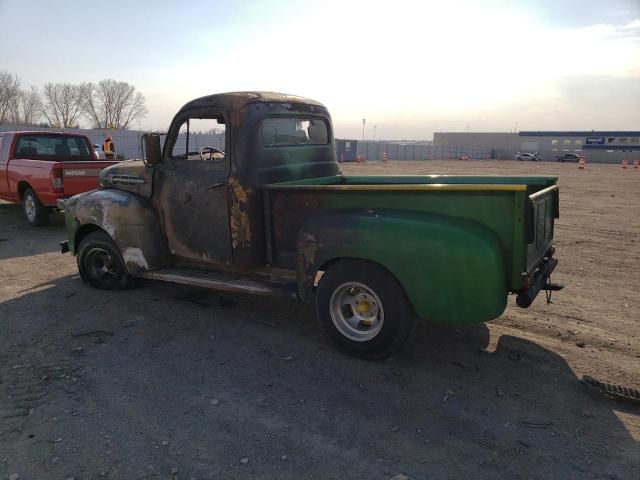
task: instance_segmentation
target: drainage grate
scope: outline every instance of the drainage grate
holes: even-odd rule
[[[629,388],[623,386],[610,384],[599,381],[590,376],[584,375],[581,381],[581,383],[598,390],[606,396],[610,398],[640,404],[640,390]]]

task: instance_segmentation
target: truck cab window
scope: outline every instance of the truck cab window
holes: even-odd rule
[[[328,143],[328,130],[327,125],[324,120],[307,118],[293,117],[273,117],[264,119],[262,123],[262,142],[263,146],[268,147],[302,145],[324,145]]]
[[[181,125],[178,135],[172,148],[172,158],[176,160],[183,160],[213,162],[224,164],[225,156],[225,143],[226,127],[224,118],[222,115],[209,118],[189,118]]]
[[[18,139],[15,150],[15,154],[16,158],[35,158],[43,160],[60,161],[64,161],[79,160],[83,161],[92,160],[91,150],[85,138],[80,137],[40,134],[34,134],[32,135],[21,135]]]

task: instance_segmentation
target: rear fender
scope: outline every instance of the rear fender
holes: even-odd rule
[[[372,261],[386,268],[400,282],[417,316],[436,322],[457,323],[479,323],[496,318],[502,314],[506,305],[507,289],[506,269],[498,238],[493,232],[475,222],[444,216],[400,211],[368,210],[364,211],[342,211],[318,215],[307,221],[301,229],[298,239],[297,277],[300,299],[309,300],[317,272],[333,261],[342,258],[354,258]]]
[[[167,257],[167,250],[157,214],[151,203],[146,199],[136,194],[114,189],[102,189],[77,195],[69,199],[65,205],[65,216],[71,253],[75,255],[82,232],[88,229],[100,228],[110,235],[121,251],[128,272],[132,274],[140,273],[162,267]]]

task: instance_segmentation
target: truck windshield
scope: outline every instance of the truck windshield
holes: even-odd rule
[[[94,160],[89,143],[84,137],[68,136],[44,134],[30,134],[28,135],[21,135],[18,139],[15,150],[14,158],[24,158],[57,161],[71,160],[72,161],[87,161]]]
[[[262,125],[262,144],[266,147],[301,145],[324,145],[328,143],[328,127],[324,120],[307,118],[293,117],[271,117],[263,120]]]

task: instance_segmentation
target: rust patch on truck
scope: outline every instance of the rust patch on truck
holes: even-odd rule
[[[240,183],[236,177],[230,177],[228,182],[230,194],[230,209],[231,213],[230,224],[232,243],[233,248],[248,246],[251,240],[251,225],[248,211],[247,210],[250,197],[253,193],[253,189],[249,187],[245,187]]]
[[[301,251],[300,251],[303,262],[305,268],[308,268],[314,265],[319,248],[319,245],[314,235],[309,233],[304,232],[302,236],[302,241],[300,247]]]

